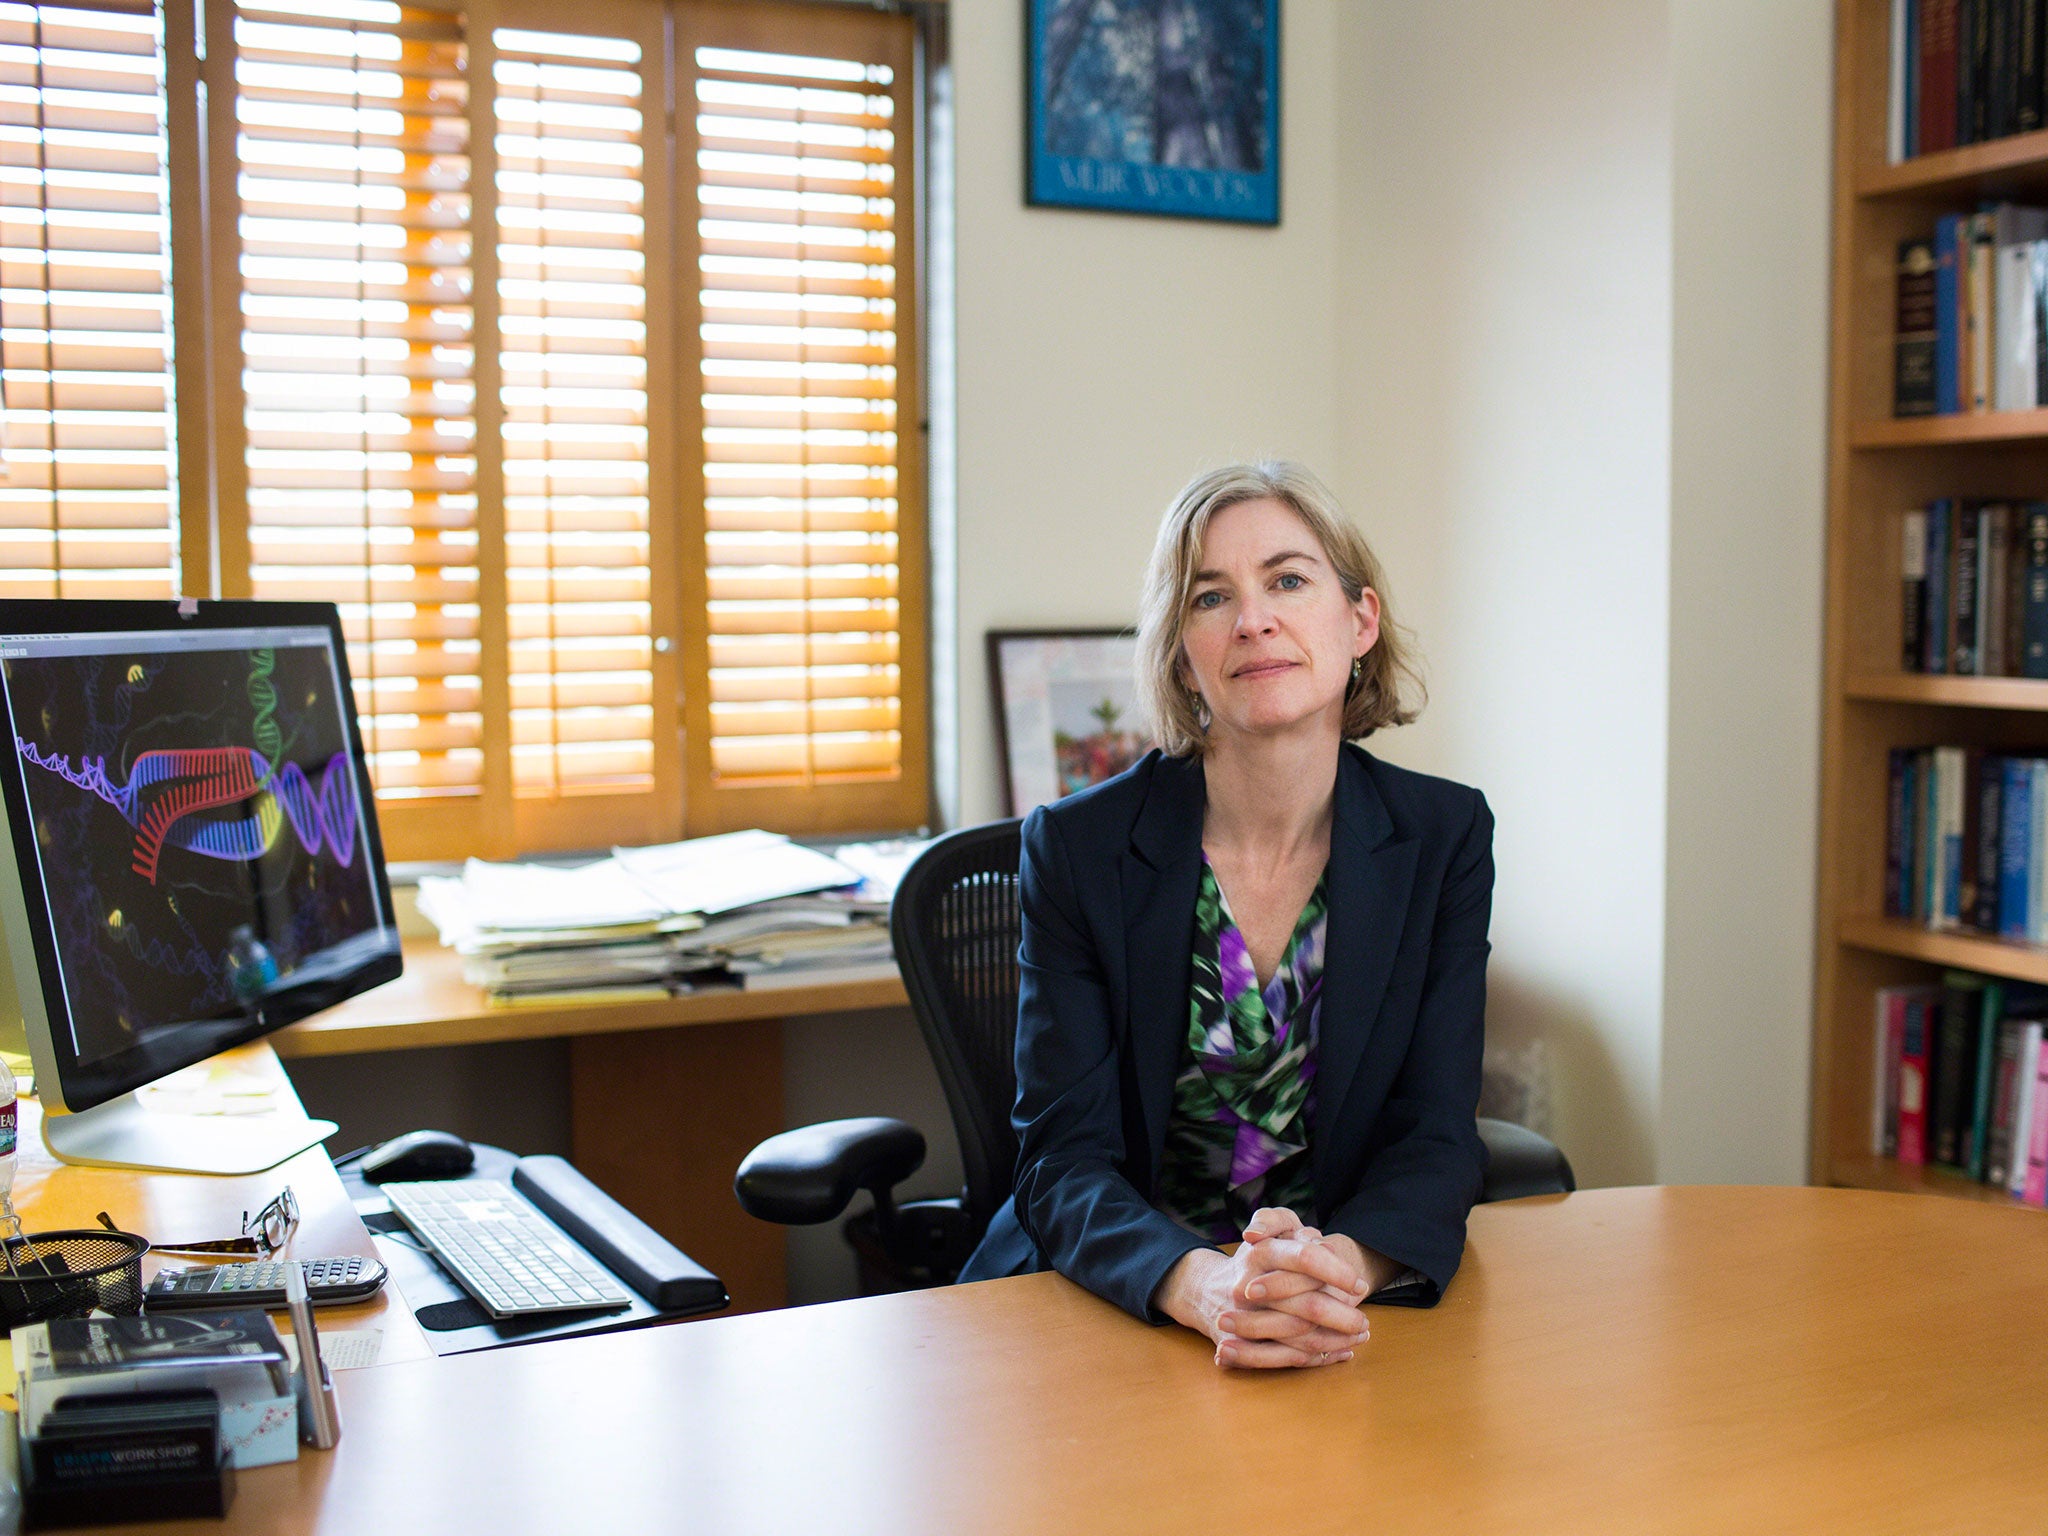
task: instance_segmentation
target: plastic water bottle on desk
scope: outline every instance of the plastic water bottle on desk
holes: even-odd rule
[[[4,1059],[0,1057],[0,1237],[11,1242],[21,1237],[21,1224],[12,1204],[11,1191],[17,1166],[18,1110],[15,1076]],[[11,1253],[8,1257],[8,1267],[12,1267]]]

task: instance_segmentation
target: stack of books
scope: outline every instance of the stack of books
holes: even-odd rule
[[[2048,358],[2039,342],[2048,315],[2048,209],[1989,203],[1976,213],[1942,216],[1931,235],[1901,241],[1897,261],[1894,415],[1902,417],[2032,409],[2048,401]]]
[[[465,976],[500,1007],[662,998],[711,983],[763,988],[885,978],[895,974],[886,918],[897,875],[924,844],[912,841],[850,845],[826,853],[766,831],[750,830],[653,847],[616,849],[610,857],[575,866],[470,862],[459,878],[426,877],[420,883],[419,908],[463,959]]]
[[[1937,930],[1969,930],[2034,944],[2048,943],[2048,758],[1998,754],[1974,747],[1895,748],[1889,755],[1889,800],[1884,895],[1886,916],[1911,920]]]
[[[11,1336],[17,1380],[25,1509],[36,1525],[224,1513],[234,1491],[233,1470],[295,1459],[299,1443],[297,1406],[285,1351],[268,1317],[259,1310],[150,1316],[62,1319],[15,1329]]]
[[[1901,531],[1901,665],[1907,672],[1964,676],[2048,678],[2048,503],[1942,498],[1904,513]]]
[[[2048,1058],[2043,1053],[2044,1020],[2048,1020],[2048,989],[1953,971],[1939,985],[1887,987],[1876,993],[1872,1136],[1872,1153],[1915,1166],[1944,1166],[2038,1206],[2048,1204]]]
[[[1890,0],[1890,100],[1888,157],[1893,162],[2044,127],[2044,0]]]

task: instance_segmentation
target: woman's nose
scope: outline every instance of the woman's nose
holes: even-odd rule
[[[1240,635],[1256,635],[1270,632],[1274,622],[1271,611],[1265,606],[1262,600],[1252,600],[1241,605],[1238,611],[1236,629]]]

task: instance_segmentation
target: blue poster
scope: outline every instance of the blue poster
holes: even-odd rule
[[[1271,224],[1279,221],[1279,0],[1028,0],[1030,37],[1027,202],[1039,205],[1094,208]]]

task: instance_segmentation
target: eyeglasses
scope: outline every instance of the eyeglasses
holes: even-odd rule
[[[244,1211],[240,1237],[187,1243],[152,1243],[152,1251],[206,1255],[240,1255],[251,1254],[267,1257],[283,1246],[295,1231],[301,1215],[291,1187],[286,1186],[275,1198],[252,1216]]]

